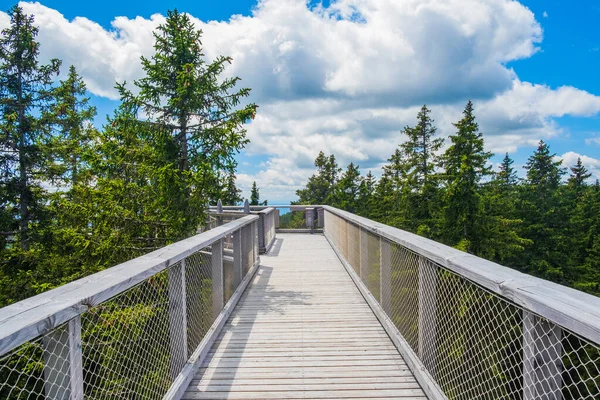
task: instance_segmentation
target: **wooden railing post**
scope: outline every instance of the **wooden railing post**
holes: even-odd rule
[[[217,208],[216,210],[217,214],[221,214],[223,213],[223,209],[221,200],[219,199],[217,203]],[[217,222],[217,226],[221,226],[223,218],[221,216],[217,216],[216,218]]]
[[[187,315],[186,282],[186,260],[184,259],[177,264],[168,269],[168,285],[169,307],[169,323],[170,345],[170,365],[169,372],[172,379],[176,378],[188,359],[187,338]]]
[[[233,259],[234,281],[234,287],[237,287],[240,283],[242,279],[242,231],[243,230],[239,229],[233,232]]]
[[[224,307],[224,288],[223,265],[223,239],[219,239],[211,245],[212,251],[212,305],[214,318],[216,318]]]
[[[369,268],[368,239],[368,235],[367,231],[360,227],[356,227],[359,229],[359,245],[360,249],[359,258],[359,271],[360,271],[359,275],[362,281],[367,284],[369,273]]]
[[[258,213],[259,218],[258,223],[258,230],[259,252],[264,253],[266,249],[267,243],[266,244],[267,226],[269,224],[265,224],[265,214],[261,212]]]
[[[46,398],[50,399],[67,400],[84,400],[83,379],[82,346],[81,339],[81,317],[77,316],[62,327],[55,330],[44,336],[43,340],[44,352],[44,376],[45,382],[44,386]]]
[[[523,314],[523,400],[543,399],[548,400],[562,400],[562,372],[563,368],[562,361],[562,329],[556,325],[529,312],[524,309]]]
[[[315,222],[314,219],[314,208],[306,208],[305,211],[305,218],[307,227],[310,229],[311,233],[314,233]]]
[[[418,292],[419,310],[418,314],[419,318],[418,323],[418,353],[420,358],[431,374],[435,376],[436,363],[435,363],[437,323],[436,314],[436,304],[437,278],[436,267],[424,257],[420,256],[418,259]]]
[[[320,208],[317,208],[317,227],[320,228],[324,228],[324,210],[322,207],[318,207]]]
[[[391,279],[391,252],[390,243],[382,237],[380,237],[380,297],[381,295],[380,304],[388,316],[390,315],[391,307],[391,288],[392,284]]]

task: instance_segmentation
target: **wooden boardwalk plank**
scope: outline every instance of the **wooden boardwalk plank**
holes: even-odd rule
[[[185,393],[184,399],[374,399],[378,398],[425,399],[425,395],[411,372],[323,236],[303,234],[277,234],[278,243],[268,255],[261,257],[261,266],[215,342],[210,352]]]

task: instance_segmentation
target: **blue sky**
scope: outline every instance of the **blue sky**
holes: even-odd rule
[[[177,2],[176,7],[192,15],[205,33],[203,42],[208,59],[222,53],[235,57],[231,72],[253,89],[252,100],[259,104],[259,116],[247,129],[252,143],[239,157],[239,185],[247,192],[252,181],[256,180],[264,196],[272,202],[294,200],[294,191],[312,172],[311,163],[319,150],[335,153],[343,167],[350,161],[376,173],[401,139],[400,129],[413,121],[419,105],[425,102],[431,107],[441,136],[449,135],[465,101],[472,98],[488,148],[497,153],[496,162],[507,150],[521,166],[541,139],[550,143],[552,150],[570,164],[578,157],[600,178],[600,30],[594,28],[600,18],[600,3],[594,1],[523,0],[519,3],[508,0],[490,0],[482,5],[477,0],[441,0],[424,6],[417,0],[396,1],[350,0],[306,4],[301,0],[264,0],[257,10],[255,1],[237,0],[223,2],[207,1]],[[98,125],[117,104],[111,84],[116,80],[132,80],[141,76],[135,60],[151,51],[151,29],[162,21],[153,14],[165,14],[168,5],[155,1],[126,1],[78,2],[50,0],[38,4],[24,3],[26,12],[34,13],[39,24],[43,58],[58,57],[77,66],[93,94],[93,102],[99,109]],[[7,10],[13,3],[2,0],[0,9]]]

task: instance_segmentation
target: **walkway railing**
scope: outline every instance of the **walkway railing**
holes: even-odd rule
[[[278,213],[276,209],[272,207],[262,206],[249,206],[247,203],[243,206],[222,206],[219,201],[219,205],[209,208],[209,217],[215,226],[220,226],[223,222],[235,220],[249,214],[253,214],[259,216],[258,225],[258,245],[260,254],[265,254],[274,242],[275,236]]]
[[[600,399],[600,299],[560,285],[532,277],[418,236],[325,205],[325,234],[355,280],[430,398],[475,399]]]
[[[4,308],[0,310],[0,399],[147,399],[178,398],[193,376],[192,372],[202,360],[208,348],[205,344],[215,339],[258,265],[258,216],[248,215],[224,225],[106,270]]]

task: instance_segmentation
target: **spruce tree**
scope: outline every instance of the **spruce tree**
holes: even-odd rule
[[[526,247],[534,243],[530,240],[519,236],[519,228],[523,221],[517,215],[518,178],[512,165],[514,162],[506,152],[499,169],[491,181],[482,185],[481,196],[482,209],[481,222],[481,227],[484,234],[481,239],[477,255],[510,266],[518,266],[522,254]]]
[[[534,245],[529,247],[524,254],[523,261],[527,272],[551,280],[562,282],[565,278],[569,248],[568,241],[565,235],[568,218],[559,190],[561,179],[565,172],[562,166],[562,160],[555,161],[555,154],[551,153],[548,145],[541,140],[536,150],[529,158],[525,166],[527,172],[524,188],[521,195],[521,218],[523,222],[523,236],[533,241]]]
[[[408,169],[407,173],[408,177],[408,184],[418,190],[422,190],[429,185],[437,165],[437,159],[436,152],[440,149],[444,142],[443,138],[434,138],[437,128],[433,125],[434,121],[430,116],[431,111],[424,105],[417,115],[418,124],[414,127],[406,127],[403,132],[408,136],[407,140],[400,146],[404,154]]]
[[[358,165],[351,162],[347,167],[346,171],[342,175],[335,187],[334,206],[353,213],[356,213],[361,177]]]
[[[234,155],[248,142],[243,125],[255,116],[257,106],[253,103],[241,107],[241,101],[251,93],[249,88],[237,89],[240,77],[222,78],[225,67],[233,61],[231,57],[220,56],[210,63],[205,61],[201,46],[201,31],[197,30],[189,16],[174,10],[168,12],[166,20],[154,33],[155,53],[151,58],[141,57],[142,68],[146,76],[134,82],[140,94],[134,96],[123,84],[117,85],[123,100],[141,107],[147,121],[171,132],[177,147],[175,161],[179,170],[182,191],[178,193],[173,191],[169,194],[180,210],[186,221],[182,237],[194,233],[203,216],[205,204],[209,203],[213,186],[230,170],[235,168]],[[231,192],[230,201],[235,200],[236,196]]]
[[[251,189],[250,204],[250,205],[257,206],[261,203],[260,202],[259,190],[256,184],[256,181],[254,181]]]
[[[226,185],[224,189],[223,195],[221,196],[222,204],[227,205],[236,205],[244,199],[241,196],[241,189],[238,188],[236,184],[236,175],[234,171],[230,171],[227,177]]]
[[[39,44],[36,40],[38,28],[34,26],[34,17],[24,14],[20,6],[14,6],[10,11],[10,26],[2,31],[0,43],[0,165],[1,207],[4,211],[4,234],[16,238],[20,247],[24,250],[28,250],[32,244],[32,232],[42,217],[44,205],[44,191],[39,183],[47,178],[47,162],[49,155],[45,151],[50,132],[48,124],[44,117],[45,111],[52,101],[51,79],[58,73],[60,62],[54,58],[47,66],[38,64]]]
[[[501,187],[505,188],[509,188],[514,187],[518,183],[518,179],[516,171],[512,166],[515,161],[510,157],[508,153],[506,153],[501,163],[500,168],[498,172],[495,179]]]
[[[418,121],[416,127],[406,127],[403,132],[408,138],[401,146],[403,155],[405,175],[403,193],[406,198],[405,205],[407,225],[408,229],[415,232],[420,230],[425,232],[431,230],[433,209],[436,204],[437,184],[435,177],[435,169],[439,162],[437,153],[443,144],[443,138],[435,138],[436,129],[430,116],[431,111],[424,104],[417,116]]]
[[[570,168],[571,174],[568,180],[569,187],[578,199],[583,195],[583,191],[586,185],[586,180],[591,177],[591,173],[589,173],[587,169],[583,164],[580,157],[578,157],[576,164]]]
[[[443,238],[448,243],[464,250],[477,253],[480,245],[479,241],[485,233],[481,227],[480,182],[491,173],[487,163],[492,154],[484,150],[484,140],[475,118],[473,104],[469,100],[463,112],[463,118],[453,125],[457,128],[457,133],[449,137],[452,143],[443,156],[443,164],[445,171],[446,188],[444,198]]]
[[[54,102],[49,111],[48,120],[52,121],[56,132],[50,143],[54,151],[54,171],[63,183],[72,187],[80,183],[80,175],[84,174],[84,167],[83,154],[89,149],[93,128],[92,121],[96,114],[96,107],[90,105],[86,85],[74,66],[70,65],[68,76],[53,90]]]
[[[309,177],[307,184],[304,189],[297,190],[296,193],[299,198],[298,204],[331,204],[334,200],[334,191],[338,176],[341,171],[333,154],[327,156],[321,151],[315,160],[314,164],[317,169],[316,173]]]
[[[377,182],[374,176],[370,170],[365,177],[361,180],[358,191],[357,208],[357,214],[369,218],[373,209],[378,206],[375,200],[375,191]]]

